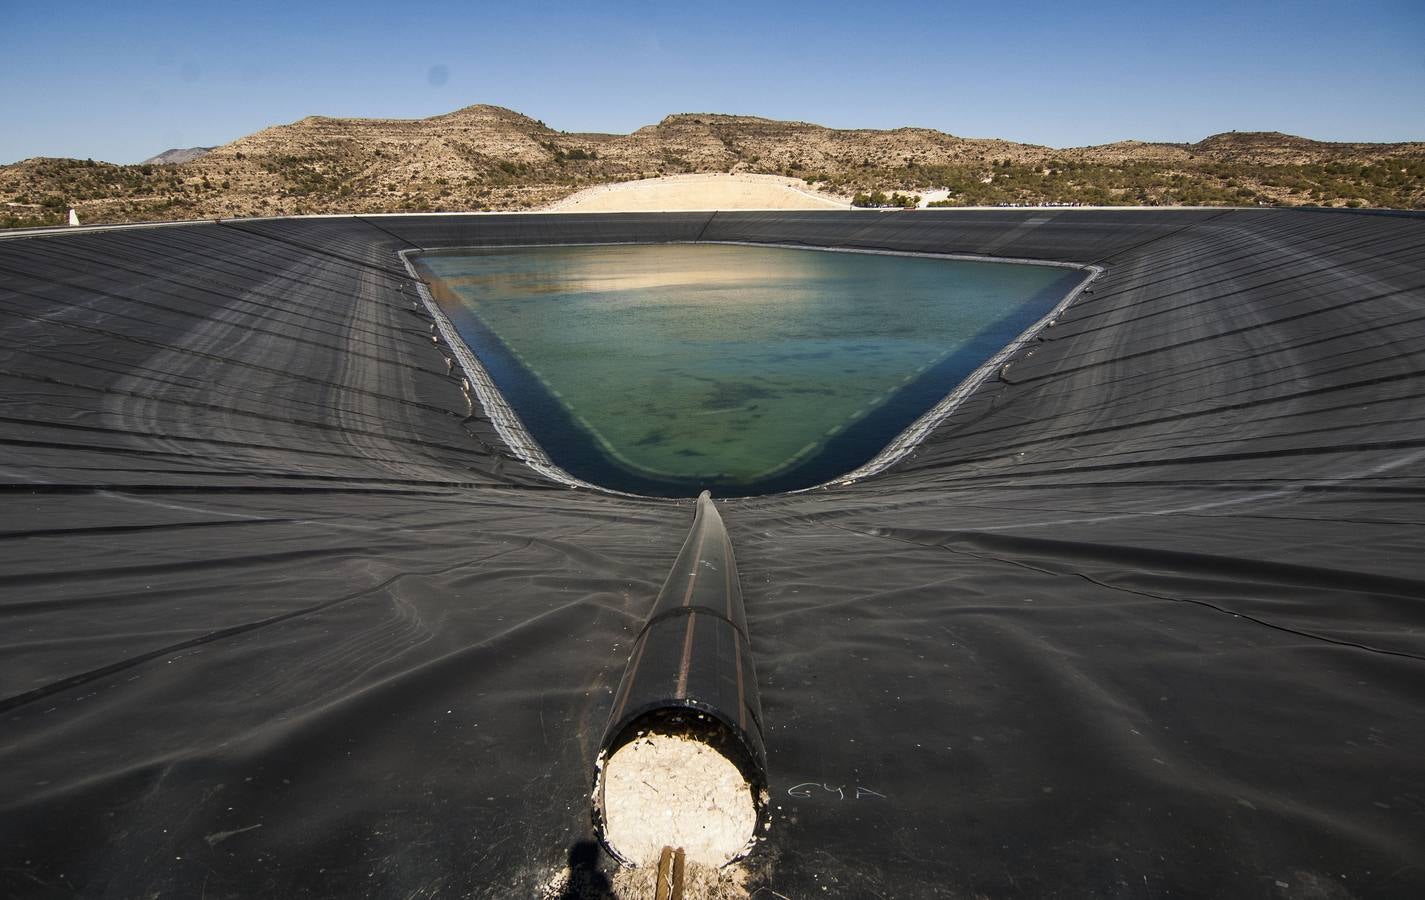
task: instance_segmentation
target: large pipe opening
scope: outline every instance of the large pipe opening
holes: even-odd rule
[[[765,799],[754,772],[749,778],[747,759],[739,764],[736,743],[716,719],[698,712],[674,712],[648,717],[635,724],[624,741],[602,759],[595,799],[603,842],[615,857],[634,866],[655,865],[664,846],[684,849],[689,862],[718,868],[748,853],[754,845]]]

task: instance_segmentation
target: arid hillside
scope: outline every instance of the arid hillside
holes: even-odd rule
[[[730,172],[791,176],[818,190],[844,195],[936,191],[949,193],[938,205],[1073,204],[1314,205],[1425,208],[1425,144],[1327,144],[1280,133],[1227,133],[1193,144],[1123,142],[1086,148],[1058,149],[991,139],[962,138],[929,129],[835,130],[812,124],[717,114],[677,114],[627,135],[564,133],[505,108],[479,105],[420,120],[337,119],[316,116],[257,132],[181,164],[116,165],[88,160],[35,158],[0,168],[0,226],[59,224],[72,206],[85,223],[335,212],[512,210],[539,207],[595,184],[676,174]]]

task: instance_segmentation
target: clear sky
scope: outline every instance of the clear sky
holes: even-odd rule
[[[0,164],[42,154],[132,163],[171,147],[222,144],[264,127],[314,115],[419,118],[482,102],[506,106],[567,131],[628,132],[675,112],[727,112],[809,121],[836,127],[926,126],[963,136],[1004,138],[1065,148],[1125,139],[1192,141],[1227,130],[1278,130],[1324,140],[1425,141],[1425,2],[1050,2],[812,2],[808,3],[550,2],[277,2],[0,0]]]

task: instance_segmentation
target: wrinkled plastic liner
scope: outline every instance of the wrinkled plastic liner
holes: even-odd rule
[[[339,217],[70,232],[0,241],[0,894],[7,896],[540,896],[542,885],[580,883],[596,896],[616,879],[590,822],[590,782],[626,665],[695,514],[692,502],[626,498],[560,485],[523,464],[472,396],[396,251],[525,243],[722,240],[1031,258],[1101,266],[1105,273],[890,469],[850,486],[718,504],[737,562],[760,699],[771,829],[739,866],[757,896],[1421,896],[1420,798],[1425,795],[1425,535],[1419,512],[1425,492],[1425,223],[1418,217],[1303,210],[903,212]]]

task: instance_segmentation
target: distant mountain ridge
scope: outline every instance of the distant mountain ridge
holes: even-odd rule
[[[216,148],[213,147],[191,147],[193,148],[170,149],[145,160],[140,164],[179,164],[189,162],[202,156]]]
[[[515,209],[537,207],[598,183],[698,172],[744,172],[794,176],[816,189],[844,196],[871,191],[949,191],[948,205],[1040,204],[1343,205],[1425,208],[1425,143],[1328,143],[1272,132],[1224,132],[1191,144],[1127,141],[1082,148],[1058,149],[1003,140],[960,137],[926,128],[834,129],[810,123],[714,113],[679,113],[628,134],[564,133],[510,109],[479,104],[421,120],[313,117],[268,128],[182,162],[159,162],[175,150],[135,166],[41,158],[0,167],[0,225],[52,223],[73,205],[85,222],[338,212]]]

